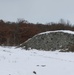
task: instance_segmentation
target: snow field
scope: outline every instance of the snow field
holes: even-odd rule
[[[50,51],[39,51],[34,49],[32,50],[24,50],[20,48],[10,47],[12,48],[4,47],[0,47],[0,75],[74,75],[74,53],[68,52],[70,53],[65,52],[67,53],[55,51],[54,52]],[[36,74],[32,72],[34,72],[35,70]]]

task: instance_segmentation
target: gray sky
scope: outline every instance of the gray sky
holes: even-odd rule
[[[0,19],[2,19],[8,21],[16,21],[18,17],[19,18],[22,18],[29,21],[30,22],[35,23],[39,22],[40,23],[57,22],[61,19],[61,18],[65,20],[69,20],[73,25],[74,23],[74,0],[0,0]]]

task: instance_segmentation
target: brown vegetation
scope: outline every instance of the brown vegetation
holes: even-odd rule
[[[49,31],[58,30],[70,30],[74,31],[74,26],[72,26],[68,23],[61,23],[63,22],[59,23],[55,23],[41,24],[37,23],[37,24],[30,23],[25,20],[18,20],[18,22],[5,22],[2,20],[0,20],[0,45],[4,45],[11,46],[18,45],[22,43],[28,39],[41,32]]]

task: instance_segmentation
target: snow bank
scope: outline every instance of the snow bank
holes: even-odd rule
[[[54,50],[61,49],[62,50],[63,49],[65,51],[69,49],[70,49],[70,47],[74,45],[74,32],[73,31],[65,30],[59,30],[55,31],[49,31],[41,33],[38,34],[28,40],[19,46],[21,47],[25,47],[25,49],[30,49],[28,48],[34,49],[36,49],[41,50],[39,49],[46,50]]]

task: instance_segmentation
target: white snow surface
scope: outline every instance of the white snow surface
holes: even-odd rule
[[[7,48],[9,47],[0,47],[0,75],[74,75],[74,53],[69,52],[69,53],[67,52],[63,53],[65,52],[52,51],[54,52],[50,51],[41,51],[33,49],[34,50],[26,50],[19,48],[11,47]],[[34,72],[35,70],[36,74],[32,72]]]
[[[70,34],[74,34],[74,31],[66,30],[56,30],[54,31],[48,31],[40,33],[38,35],[51,33],[58,32],[62,32]]]

